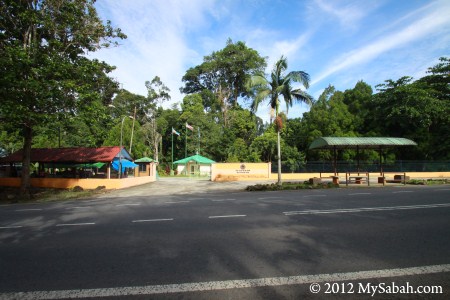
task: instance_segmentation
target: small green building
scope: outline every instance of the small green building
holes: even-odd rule
[[[198,155],[191,156],[174,162],[174,165],[177,165],[177,173],[190,176],[210,176],[211,172],[211,164],[215,163],[215,161],[197,154]]]

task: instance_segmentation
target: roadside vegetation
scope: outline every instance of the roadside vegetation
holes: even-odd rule
[[[76,187],[71,189],[62,189],[40,188],[30,188],[30,197],[23,197],[20,193],[19,188],[5,187],[0,187],[0,204],[27,203],[39,203],[52,202],[72,200],[90,198],[96,195],[102,194],[107,191],[102,187],[98,187],[92,190],[84,190],[80,187]]]
[[[282,182],[281,185],[277,183],[267,184],[258,184],[250,186],[247,186],[246,191],[269,191],[290,190],[313,189],[320,189],[337,188],[340,186],[330,182],[328,183],[322,183],[313,185],[307,181],[302,182]]]
[[[134,158],[150,157],[159,162],[158,172],[170,174],[172,161],[198,153],[217,162],[278,162],[278,172],[296,172],[308,161],[331,161],[331,151],[309,151],[308,147],[314,139],[323,136],[393,136],[409,138],[418,143],[417,147],[386,150],[383,154],[385,162],[392,162],[399,158],[406,160],[446,161],[450,159],[450,105],[448,105],[450,92],[450,57],[441,57],[423,78],[413,78],[407,75],[397,79],[387,79],[373,88],[362,79],[351,89],[340,91],[330,84],[316,100],[307,94],[310,78],[307,71],[287,70],[288,58],[283,56],[276,62],[270,75],[265,73],[268,59],[242,41],[227,40],[224,47],[204,56],[202,63],[188,69],[182,78],[181,92],[185,95],[183,99],[169,107],[163,104],[171,99],[171,91],[156,73],[143,80],[148,95],[136,95],[122,88],[111,73],[115,67],[86,55],[97,50],[126,43],[125,33],[97,15],[93,0],[38,0],[34,1],[2,1],[0,12],[1,26],[0,33],[0,158],[20,149],[24,150],[21,192],[25,195],[30,188],[30,173],[33,167],[29,154],[31,148],[80,147],[93,147],[119,145],[121,141]],[[310,104],[309,111],[301,115],[288,115],[288,109],[297,102]],[[264,101],[273,110],[268,123],[254,114]],[[356,150],[343,150],[337,152],[339,161],[356,161]],[[358,154],[360,160],[378,162],[378,156],[375,150]]]
[[[406,184],[413,185],[435,185],[450,184],[450,180],[448,179],[414,179],[407,181]]]
[[[315,184],[311,184],[308,180],[303,182],[282,182],[282,186],[274,183],[270,184],[259,184],[247,186],[246,191],[267,191],[290,190],[313,189],[321,189],[338,188],[341,186],[338,184],[334,184],[330,182]],[[450,180],[446,179],[414,179],[406,182],[407,185],[437,185],[450,184]],[[367,185],[356,185],[359,187],[367,187]],[[345,185],[345,181],[343,184]]]

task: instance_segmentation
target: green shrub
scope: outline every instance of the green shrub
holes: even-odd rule
[[[288,190],[293,190],[310,189],[333,188],[339,187],[339,185],[335,185],[332,183],[324,183],[318,184],[314,186],[307,181],[306,181],[302,183],[300,182],[283,182],[281,186],[275,183],[269,184],[259,184],[251,186],[247,186],[246,190],[249,191],[267,191]]]

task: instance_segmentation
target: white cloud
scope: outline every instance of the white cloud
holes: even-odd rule
[[[395,48],[403,47],[414,41],[435,33],[442,28],[447,28],[450,23],[450,18],[447,17],[450,15],[450,5],[444,5],[437,7],[426,15],[400,30],[378,39],[378,40],[365,46],[345,54],[341,56],[331,63],[330,66],[313,79],[311,85],[318,83],[331,75],[340,71],[369,62],[384,53]]]
[[[164,1],[133,1],[132,5],[127,1],[111,1],[97,5],[103,14],[105,18],[113,20],[113,25],[120,28],[128,37],[123,43],[124,45],[117,48],[102,50],[92,55],[118,67],[112,77],[117,77],[125,89],[137,94],[146,95],[145,81],[150,80],[155,76],[159,76],[162,80],[171,90],[172,102],[178,102],[182,100],[182,96],[179,91],[182,77],[192,61],[197,60],[200,54],[190,47],[191,42],[187,37],[189,32],[207,25],[205,16],[212,9],[214,2],[194,1]]]
[[[295,58],[300,51],[308,42],[313,32],[307,32],[300,35],[296,38],[291,40],[280,40],[276,41],[270,49],[271,49],[268,54],[269,60],[268,66],[271,70],[275,62],[283,55],[288,58],[288,63]],[[291,65],[289,63],[288,67]]]
[[[330,15],[331,15],[338,19],[341,24],[347,24],[355,22],[361,19],[364,15],[364,11],[358,7],[348,7],[350,6],[345,7],[341,6],[339,7],[336,5],[332,5],[337,3],[335,2],[326,1],[320,0],[316,0],[315,2],[319,8]]]
[[[228,37],[236,41],[244,41],[249,46],[268,58],[268,73],[282,54],[288,58],[289,70],[304,70],[311,74],[312,80],[309,92],[317,98],[324,87],[316,83],[326,80],[340,89],[352,87],[359,80],[380,79],[376,83],[399,74],[414,76],[434,63],[436,58],[433,54],[440,56],[448,51],[450,32],[450,2],[446,0],[431,2],[411,12],[405,7],[418,5],[400,5],[382,0],[370,1],[337,1],[314,0],[293,6],[296,10],[284,21],[284,14],[276,9],[283,6],[276,1],[249,1],[243,2],[232,0],[132,0],[116,0],[112,1],[98,1],[96,5],[102,18],[112,20],[114,26],[122,29],[129,38],[123,42],[121,47],[99,51],[93,55],[117,67],[113,75],[128,91],[146,96],[145,82],[157,75],[171,89],[172,103],[183,101],[179,89],[182,85],[181,78],[189,68],[202,63],[204,56],[223,48]],[[306,105],[290,108],[289,117],[296,117],[299,112],[307,110]],[[264,103],[257,115],[268,121],[269,114]],[[371,23],[384,17],[388,9],[391,22]],[[392,13],[395,8],[400,13]]]
[[[372,11],[381,5],[383,1],[366,1],[362,2],[358,1],[352,2],[344,1],[337,1],[315,0],[314,3],[315,5],[314,10],[318,8],[319,10],[318,12],[321,17],[320,19],[324,19],[324,13],[332,18],[337,20],[342,27],[347,28],[356,28],[358,23]],[[317,20],[317,11],[312,13]]]

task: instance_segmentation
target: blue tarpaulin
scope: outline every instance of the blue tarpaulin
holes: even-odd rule
[[[133,168],[138,167],[138,165],[126,159],[122,158],[120,161],[122,166],[122,172],[126,171],[125,170],[125,168]],[[119,159],[114,159],[114,160],[112,164],[113,169],[117,171],[119,170]]]

